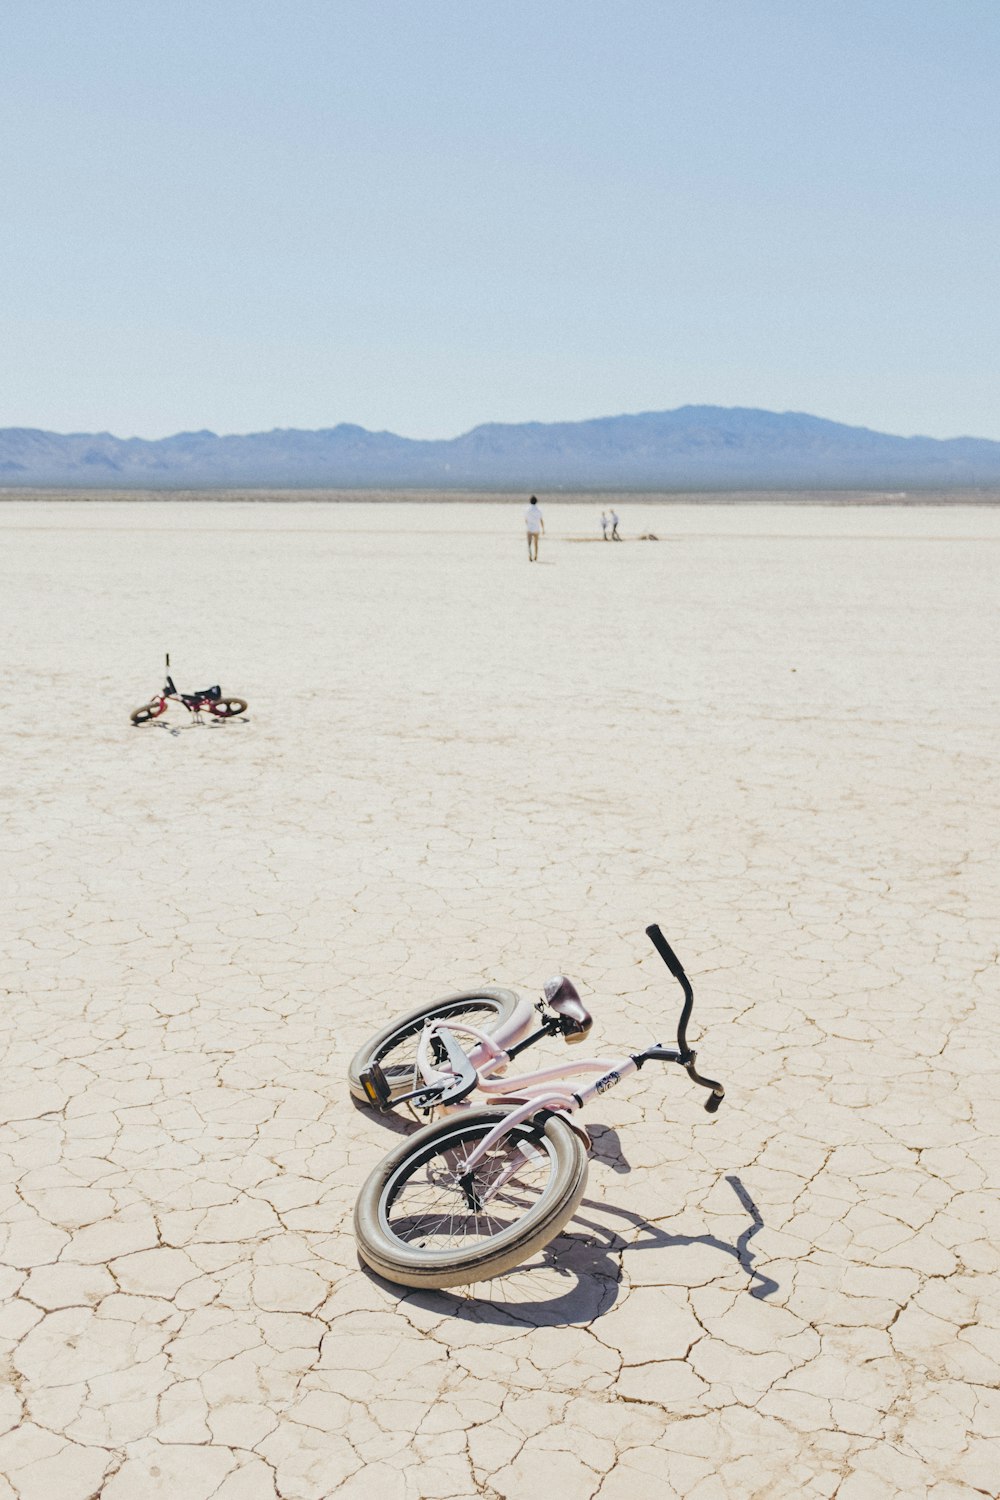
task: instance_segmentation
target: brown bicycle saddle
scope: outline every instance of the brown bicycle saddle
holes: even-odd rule
[[[582,1040],[588,1035],[593,1023],[592,1016],[583,1004],[574,983],[564,975],[556,975],[544,985],[544,996],[547,1003],[563,1020],[562,1030],[566,1041],[572,1043]]]

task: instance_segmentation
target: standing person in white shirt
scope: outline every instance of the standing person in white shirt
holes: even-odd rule
[[[600,521],[602,532],[603,540],[608,541],[608,518],[606,512],[602,510]]]
[[[525,512],[525,520],[527,535],[529,561],[538,560],[538,550],[539,534],[544,532],[544,523],[536,496],[532,496]]]

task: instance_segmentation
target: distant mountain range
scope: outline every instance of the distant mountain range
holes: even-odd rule
[[[27,428],[0,429],[0,488],[67,487],[84,489],[217,488],[360,488],[581,490],[938,489],[1000,486],[1000,442],[964,437],[946,440],[894,436],[797,413],[775,413],[755,409],[688,406],[679,409],[561,423],[485,424],[451,440],[415,440],[346,424],[314,431],[290,429],[222,437],[208,431],[183,433],[159,440],[119,439],[108,433],[64,435]]]

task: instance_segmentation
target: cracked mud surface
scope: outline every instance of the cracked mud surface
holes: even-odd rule
[[[642,510],[658,546],[574,546],[550,536],[530,569],[512,507],[15,503],[0,505],[3,681],[4,1084],[0,1112],[0,1500],[348,1500],[497,1500],[959,1497],[995,1494],[1000,1431],[998,1258],[997,747],[995,587],[1000,511],[766,508]],[[396,1136],[346,1098],[347,1059],[387,1017],[450,989],[488,980],[531,993],[555,970],[571,973],[595,1014],[594,1052],[671,1041],[679,994],[641,933],[658,919],[694,978],[700,1064],[729,1089],[714,1120],[683,1076],[646,1070],[589,1109],[595,1147],[586,1199],[565,1234],[530,1265],[465,1295],[396,1292],[358,1269],[349,1220],[356,1189]],[[184,690],[215,681],[250,700],[247,722],[128,726],[128,712],[159,686],[165,647]],[[596,512],[549,508],[549,532],[593,530]]]

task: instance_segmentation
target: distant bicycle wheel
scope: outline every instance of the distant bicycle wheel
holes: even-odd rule
[[[497,1109],[478,1109],[444,1118],[401,1142],[368,1178],[357,1200],[354,1223],[359,1255],[371,1269],[389,1280],[406,1286],[436,1289],[487,1279],[513,1269],[554,1238],[573,1214],[585,1190],[588,1164],[584,1143],[565,1119],[552,1114],[520,1123],[504,1134],[470,1172],[466,1164],[476,1148],[509,1111]]]
[[[224,718],[233,717],[246,711],[248,705],[246,701],[240,698],[233,697],[218,699],[208,705],[210,712],[217,717]]]
[[[131,722],[136,725],[148,722],[159,716],[165,711],[166,705],[163,699],[155,699],[146,705],[133,711],[130,715]]]
[[[496,987],[487,987],[482,989],[455,993],[417,1008],[385,1027],[360,1048],[349,1065],[348,1076],[349,1089],[354,1099],[366,1104],[370,1102],[361,1082],[361,1076],[375,1063],[380,1065],[390,1085],[393,1097],[408,1092],[421,1082],[417,1074],[417,1043],[427,1019],[464,1021],[488,1034],[512,1016],[520,1000],[513,991]]]

